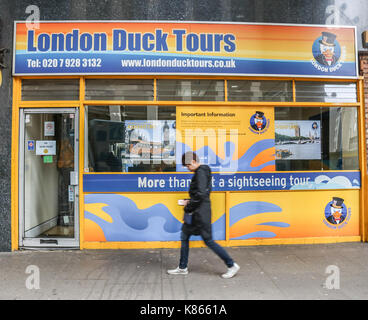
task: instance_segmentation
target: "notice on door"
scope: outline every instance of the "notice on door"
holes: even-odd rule
[[[55,122],[53,121],[45,121],[44,124],[44,135],[47,136],[54,136],[55,134]]]
[[[36,141],[36,155],[56,155],[56,141],[52,140],[47,140],[49,141]]]

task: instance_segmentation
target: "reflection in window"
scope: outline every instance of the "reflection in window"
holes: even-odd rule
[[[227,80],[228,94],[228,100],[231,101],[292,101],[292,81],[280,81],[258,80]]]
[[[89,171],[102,172],[150,172],[175,171],[175,160],[176,118],[175,107],[141,106],[100,106],[92,107],[87,107],[88,119],[88,165]]]
[[[359,169],[358,147],[358,135],[357,112],[357,108],[323,108],[322,117],[325,119],[324,123],[329,123],[328,132],[329,140],[325,147],[324,152],[325,156],[324,161],[329,167],[333,168],[346,170],[355,169]]]
[[[349,103],[353,103],[357,102],[357,90],[356,83],[333,82],[329,82],[305,81],[296,81],[295,84],[296,102],[326,102]]]
[[[67,100],[79,100],[79,79],[22,79],[22,101],[28,101]]]
[[[164,101],[224,101],[224,80],[190,80],[158,79],[157,82],[157,100]]]
[[[86,88],[85,97],[86,100],[115,100],[144,101],[153,100],[154,92],[154,87],[152,79],[87,79],[85,84]]]
[[[275,107],[275,138],[276,160],[276,170],[281,171],[315,170],[359,170],[358,143],[357,108],[321,108]]]

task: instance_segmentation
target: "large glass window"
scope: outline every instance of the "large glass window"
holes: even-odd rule
[[[253,80],[227,80],[228,94],[228,100],[231,101],[291,101],[293,100],[292,93],[293,93],[291,81],[285,81]]]
[[[176,108],[168,106],[119,106],[92,106],[86,107],[88,118],[88,164],[85,165],[89,172],[156,172],[175,171],[175,148]]]
[[[88,135],[88,145],[85,156],[86,162],[85,167],[90,172],[169,172],[182,171],[180,165],[176,163],[176,154],[188,147],[198,151],[206,164],[207,159],[214,172],[225,169],[221,168],[221,163],[226,163],[227,151],[222,147],[229,146],[233,143],[237,144],[239,162],[236,171],[254,170],[254,167],[247,167],[248,158],[244,158],[255,145],[271,147],[266,143],[274,139],[275,152],[268,158],[276,164],[271,170],[286,171],[359,170],[357,107],[263,107],[261,111],[257,110],[256,114],[263,113],[267,116],[274,112],[274,131],[268,130],[266,124],[263,134],[256,134],[248,124],[254,111],[247,107],[238,107],[217,109],[215,107],[133,106],[115,105],[113,106],[86,106],[87,113],[86,138]],[[234,129],[237,133],[238,137],[221,135],[222,130]],[[178,138],[177,132],[187,135],[185,141]],[[210,153],[201,154],[207,150],[213,150],[209,159]],[[212,138],[204,139],[202,134]]]
[[[85,100],[115,100],[138,101],[152,101],[154,96],[154,87],[152,79],[86,79],[86,84]]]
[[[357,108],[329,107],[275,107],[275,135],[276,157],[276,170],[281,171],[318,170],[359,170],[358,145],[358,135]]]
[[[22,101],[30,101],[65,100],[79,100],[79,79],[22,79]]]
[[[353,103],[357,102],[357,92],[356,83],[334,82],[305,81],[295,81],[295,86],[296,102],[326,102],[349,103]]]
[[[164,101],[224,101],[225,94],[224,91],[224,80],[184,80],[162,79],[158,79],[157,82],[157,100]]]

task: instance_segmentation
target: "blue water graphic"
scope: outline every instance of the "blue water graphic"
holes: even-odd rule
[[[236,150],[234,142],[229,141],[225,142],[224,147],[226,157],[223,159],[218,156],[209,146],[205,146],[195,151],[200,158],[202,163],[209,165],[212,171],[217,172],[231,172],[254,171],[259,171],[268,166],[275,165],[275,160],[268,161],[258,166],[254,167],[251,164],[258,154],[275,146],[275,139],[264,139],[253,144],[239,159],[233,160],[235,150]],[[189,146],[181,142],[176,142],[176,172],[185,172],[189,171],[181,164],[181,155],[188,151],[193,151]]]
[[[282,208],[274,204],[268,202],[258,201],[251,201],[247,202],[244,202],[234,206],[230,210],[230,226],[248,217],[260,214],[267,213],[277,213],[282,212]],[[249,233],[236,237],[230,239],[233,240],[244,240],[254,238],[272,238],[277,236],[277,233],[264,230]],[[269,226],[279,228],[279,227],[284,228],[290,227],[289,223],[278,221],[270,221],[266,222],[260,223],[256,226]]]
[[[145,209],[140,209],[136,206],[135,202],[128,198],[121,195],[111,194],[90,194],[85,196],[85,204],[102,203],[108,205],[101,209],[112,218],[113,222],[109,222],[85,210],[85,218],[94,222],[100,226],[104,234],[107,241],[179,241],[182,223],[175,218],[164,204],[159,203]],[[214,240],[221,240],[225,239],[225,215],[223,214],[217,221],[212,224],[213,236]],[[200,239],[199,237],[193,237],[193,240]]]

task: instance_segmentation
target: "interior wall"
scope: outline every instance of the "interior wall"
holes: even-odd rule
[[[58,174],[56,162],[44,164],[42,156],[36,155],[36,151],[27,151],[27,140],[43,140],[42,130],[44,125],[43,122],[47,120],[50,121],[55,121],[55,115],[46,115],[34,114],[28,116],[32,117],[25,122],[32,121],[32,125],[27,125],[25,131],[25,177],[24,175],[25,185],[24,189],[25,205],[25,231],[29,230],[53,218],[57,217],[58,213]]]

